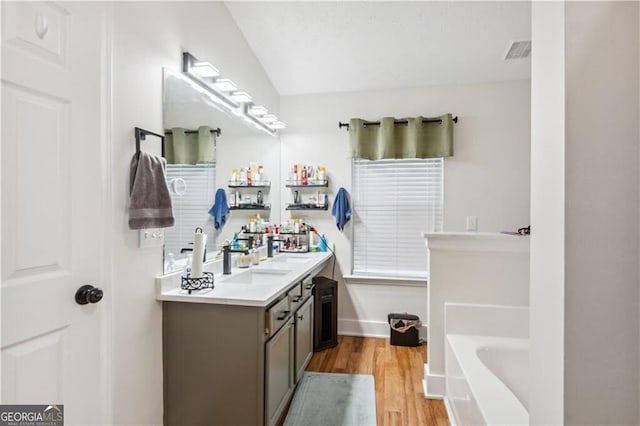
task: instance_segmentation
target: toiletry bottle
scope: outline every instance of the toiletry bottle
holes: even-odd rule
[[[327,250],[327,244],[326,239],[324,233],[320,239],[319,248],[320,253],[321,252],[326,252]]]
[[[307,176],[308,174],[306,166],[305,165],[302,169],[301,175],[302,185],[307,185],[308,183],[308,178]]]
[[[167,258],[166,271],[169,272],[173,271],[175,267],[175,257],[173,253],[168,253]]]
[[[293,232],[297,234],[298,233],[300,232],[300,225],[299,220],[296,219],[294,222],[294,228]]]
[[[189,278],[191,273],[192,255],[188,253],[185,268],[182,275],[186,278]]]

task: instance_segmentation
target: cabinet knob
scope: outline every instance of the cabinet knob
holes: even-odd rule
[[[299,315],[298,318],[299,320],[303,320],[303,315]]]

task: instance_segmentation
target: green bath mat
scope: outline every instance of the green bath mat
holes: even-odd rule
[[[376,426],[376,408],[374,379],[372,375],[360,375],[305,372],[298,386],[283,426]]]

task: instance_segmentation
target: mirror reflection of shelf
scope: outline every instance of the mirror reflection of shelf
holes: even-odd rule
[[[264,204],[250,203],[246,203],[244,204],[240,204],[236,206],[229,206],[230,211],[231,210],[270,210],[272,206],[268,203]]]
[[[231,188],[268,188],[272,185],[270,181],[262,181],[250,184],[244,183],[237,181],[229,181],[228,183],[228,187]]]
[[[294,210],[328,210],[328,206],[326,203],[324,206],[320,206],[313,204],[288,204],[286,208],[287,211]]]
[[[329,180],[326,179],[322,180],[309,180],[308,184],[303,184],[299,181],[295,181],[289,180],[285,181],[285,186],[291,188],[296,188],[319,187],[328,187],[328,181]]]

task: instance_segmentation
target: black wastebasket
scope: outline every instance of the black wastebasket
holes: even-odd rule
[[[418,316],[404,313],[390,313],[388,316],[388,322],[390,325],[390,341],[391,345],[406,346],[419,346],[421,343],[419,337],[419,330],[421,324]]]

